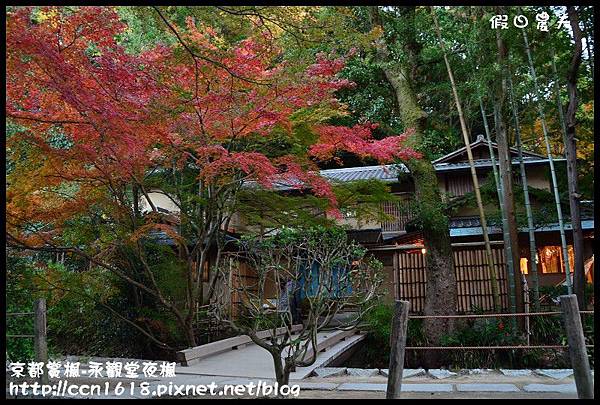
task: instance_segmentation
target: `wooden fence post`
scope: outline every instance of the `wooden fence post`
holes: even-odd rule
[[[587,353],[584,335],[576,295],[572,294],[560,296],[560,303],[563,314],[563,318],[569,346],[570,358],[573,370],[578,396],[581,399],[593,399],[593,383]]]
[[[387,399],[398,399],[400,396],[405,354],[406,341],[407,333],[408,315],[410,304],[408,301],[395,300],[394,314],[392,322],[392,326],[390,343],[391,347],[388,375],[388,380],[386,396]]]
[[[526,278],[524,274],[522,274],[522,289],[523,293],[524,313],[530,313],[530,307],[529,290]],[[526,336],[526,340],[528,347],[530,344],[530,338],[531,334],[530,327],[530,319],[529,315],[524,317],[524,323]]]
[[[43,362],[43,373],[41,376],[41,384],[48,384],[49,382],[46,365],[48,361],[48,354],[46,334],[46,303],[45,299],[37,299],[34,304],[34,344],[35,358],[36,362]]]

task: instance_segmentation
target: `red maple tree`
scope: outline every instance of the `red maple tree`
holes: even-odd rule
[[[210,259],[210,250],[234,215],[236,193],[250,180],[268,188],[277,180],[285,179],[329,200],[330,214],[337,215],[336,199],[330,184],[318,174],[316,162],[346,151],[384,163],[420,155],[402,145],[408,134],[374,140],[371,123],[349,127],[329,125],[323,118],[343,109],[334,94],[337,90],[353,84],[336,76],[344,66],[344,58],[331,58],[319,54],[313,64],[300,72],[281,59],[281,51],[268,35],[259,34],[228,47],[214,30],[188,19],[185,28],[165,21],[178,41],[176,46],[157,45],[152,49],[135,55],[127,52],[117,39],[127,28],[112,7],[84,7],[68,10],[58,7],[23,7],[7,14],[7,84],[6,115],[19,129],[7,139],[7,152],[15,167],[8,175],[7,200],[7,235],[12,243],[30,248],[60,248],[85,257],[94,264],[108,269],[170,310],[185,330],[188,345],[196,342],[191,326],[197,300],[209,300],[216,278],[209,275],[209,292],[205,295],[200,271]],[[178,303],[163,293],[153,274],[142,238],[156,229],[167,233],[178,245],[178,257],[187,265],[185,304]],[[315,139],[300,152],[270,157],[260,148],[274,136],[294,141],[299,127],[310,129]],[[83,245],[64,236],[74,219],[93,213],[100,213],[89,223],[103,231]],[[167,221],[148,195],[158,188],[179,208],[177,223]],[[142,271],[142,279],[114,258],[119,246],[126,246],[137,254]],[[143,213],[138,202],[145,197],[152,213]]]

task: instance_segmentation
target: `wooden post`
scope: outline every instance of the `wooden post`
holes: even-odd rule
[[[530,312],[529,290],[526,278],[524,274],[522,274],[523,295],[524,309],[525,314]],[[530,327],[530,320],[529,316],[524,317],[525,325],[525,330],[527,342],[528,347],[530,344],[530,334],[531,336]]]
[[[41,384],[48,384],[49,382],[46,365],[48,361],[48,354],[46,334],[46,303],[45,299],[37,299],[34,304],[34,344],[35,358],[36,362],[42,362],[44,366],[43,374],[41,376]]]
[[[410,303],[406,301],[395,300],[395,305],[390,343],[391,347],[388,376],[388,381],[386,399],[397,399],[400,397],[406,344],[408,317]]]
[[[564,295],[560,297],[560,303],[563,314],[563,318],[569,346],[569,350],[578,396],[581,399],[593,399],[593,383],[587,353],[581,319],[576,294]]]

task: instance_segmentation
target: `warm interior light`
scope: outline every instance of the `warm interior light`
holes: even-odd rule
[[[520,269],[522,274],[528,274],[528,259],[526,258],[520,258]]]
[[[426,249],[424,248],[422,248],[421,251],[422,254],[426,254]]]

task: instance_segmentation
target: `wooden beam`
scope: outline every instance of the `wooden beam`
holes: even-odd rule
[[[577,296],[573,294],[560,296],[560,303],[563,314],[563,319],[569,347],[570,358],[574,374],[575,382],[579,399],[594,399],[593,386],[593,380],[591,375],[590,368],[580,314],[578,306]]]
[[[47,333],[46,310],[46,303],[45,299],[37,299],[34,304],[34,349],[36,362],[40,362],[46,365],[48,361],[48,353],[46,333]],[[41,377],[41,384],[48,384],[49,382],[47,370],[43,370]]]
[[[397,300],[395,303],[395,309],[394,316],[392,320],[392,327],[390,343],[391,347],[389,366],[387,390],[386,395],[386,399],[396,399],[400,398],[402,378],[404,365],[404,359],[407,333],[408,315],[410,304],[408,301],[403,301]]]
[[[197,363],[202,359],[212,355],[235,349],[246,344],[252,343],[252,340],[246,334],[234,337],[225,339],[194,347],[182,350],[176,353],[176,359],[184,366],[189,366]],[[272,330],[257,331],[257,336],[263,340],[272,336]],[[276,329],[275,336],[279,336],[284,334],[288,331],[288,327],[281,327]],[[292,333],[301,330],[303,326],[299,324],[291,326]]]

